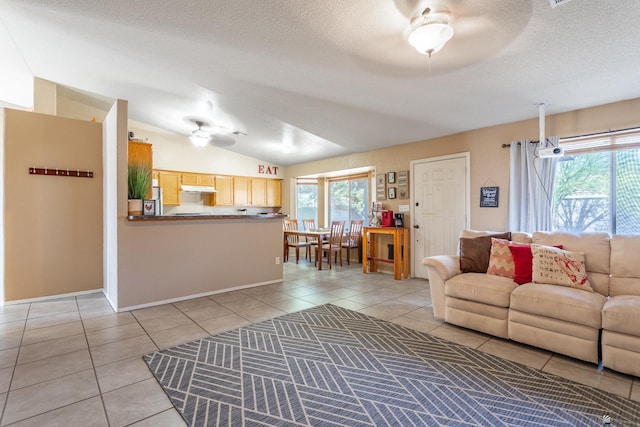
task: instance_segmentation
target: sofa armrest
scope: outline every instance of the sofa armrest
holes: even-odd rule
[[[442,256],[433,256],[424,258],[423,263],[427,268],[430,289],[434,315],[437,319],[444,319],[445,309],[445,281],[461,273],[459,265],[459,256],[440,255]]]

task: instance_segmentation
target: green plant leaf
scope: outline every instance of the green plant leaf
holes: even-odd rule
[[[128,164],[128,199],[144,199],[148,193],[151,183],[152,172],[149,166],[141,163]]]

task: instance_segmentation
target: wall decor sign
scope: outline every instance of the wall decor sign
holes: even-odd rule
[[[405,199],[409,198],[409,171],[398,171],[396,176],[398,187],[398,198]]]
[[[480,207],[499,207],[499,187],[495,186],[490,187],[480,187]]]
[[[145,216],[152,216],[156,215],[156,206],[157,200],[155,199],[144,199],[143,202],[143,210],[142,215]]]
[[[391,199],[395,199],[396,197],[396,188],[394,187],[389,187],[388,190],[388,198]]]
[[[385,200],[386,198],[386,174],[377,174],[376,177],[376,200]]]
[[[259,164],[258,167],[258,174],[277,175],[278,173],[278,166],[266,165]]]
[[[388,175],[388,184],[395,184],[396,180],[396,173],[394,172],[389,172]]]

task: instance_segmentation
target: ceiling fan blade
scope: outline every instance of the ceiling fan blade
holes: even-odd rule
[[[234,138],[228,135],[212,135],[210,144],[219,147],[227,147],[232,145],[236,142]]]

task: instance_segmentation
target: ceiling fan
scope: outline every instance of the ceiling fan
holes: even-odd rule
[[[196,127],[189,136],[190,139],[193,144],[198,147],[203,147],[209,145],[209,144],[220,147],[227,147],[235,144],[235,136],[241,135],[246,136],[246,133],[238,130],[233,130],[224,126],[211,124],[204,119],[197,117],[188,117],[184,120],[192,126]]]

